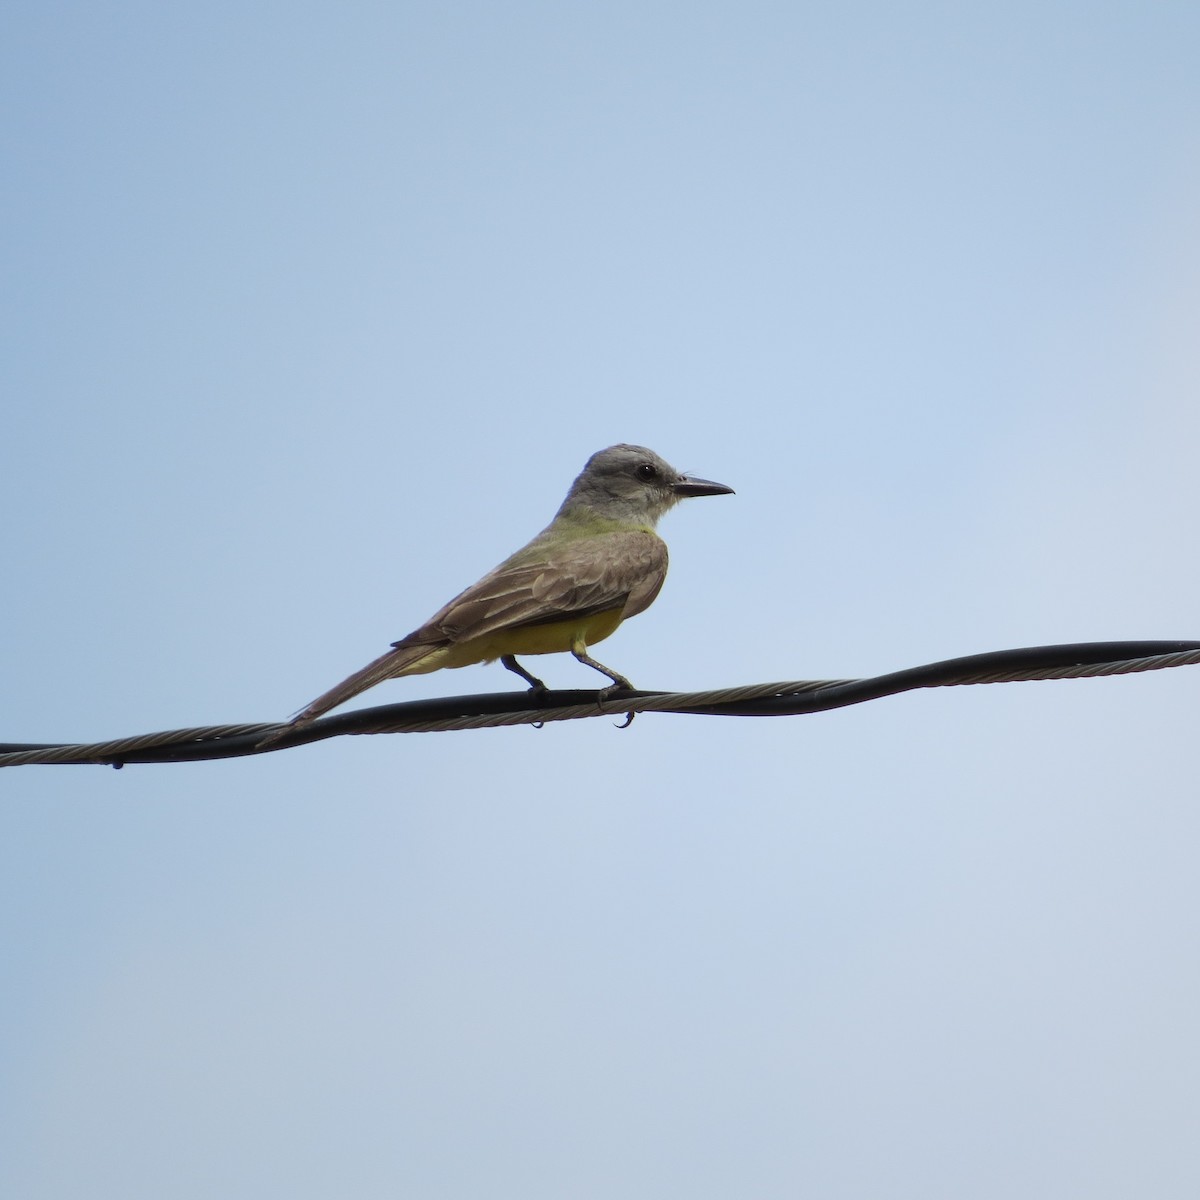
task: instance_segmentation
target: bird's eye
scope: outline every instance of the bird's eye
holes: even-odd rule
[[[643,463],[637,467],[636,472],[637,476],[642,480],[649,481],[658,478],[659,473],[657,468],[653,464],[647,463]]]

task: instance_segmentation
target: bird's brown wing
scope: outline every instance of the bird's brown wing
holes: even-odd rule
[[[439,642],[461,643],[505,629],[544,624],[571,617],[620,610],[625,618],[644,610],[658,594],[666,575],[668,560],[665,543],[653,533],[640,529],[595,535],[545,547],[540,554],[536,543],[493,571],[455,598],[420,628],[394,645],[401,646]]]

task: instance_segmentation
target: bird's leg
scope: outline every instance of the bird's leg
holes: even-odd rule
[[[572,647],[572,654],[580,662],[591,667],[612,680],[612,684],[598,692],[598,703],[601,704],[617,692],[634,690],[633,686],[627,678],[598,662],[587,654],[585,645],[580,639]],[[634,712],[627,712],[625,722],[617,728],[627,728],[632,722],[635,716]]]
[[[602,690],[600,699],[606,699],[612,694],[620,690],[634,690],[633,686],[627,678],[598,662],[587,654],[585,646],[581,643],[576,643],[571,652],[577,660],[606,676],[612,681],[612,685]]]
[[[599,697],[601,701],[608,699],[611,695],[618,691],[625,690],[630,691],[635,690],[631,682],[625,677],[600,663],[588,655],[585,643],[580,639],[573,644],[571,652],[577,660],[606,676],[612,681],[611,686],[602,690]]]
[[[530,690],[536,693],[546,692],[548,689],[544,682],[525,670],[518,662],[514,655],[503,655],[500,661],[505,668],[519,675],[531,685]]]

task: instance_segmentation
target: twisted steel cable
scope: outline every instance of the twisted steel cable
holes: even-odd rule
[[[686,693],[634,691],[601,702],[596,691],[506,692],[402,702],[334,715],[292,732],[282,724],[238,724],[165,731],[88,744],[0,744],[0,767],[88,763],[121,767],[128,763],[196,761],[268,753],[331,737],[353,734],[443,732],[652,712],[717,716],[795,716],[819,712],[925,688],[1025,681],[1088,678],[1144,672],[1200,663],[1200,641],[1119,641],[1029,647],[956,658],[868,678],[764,683]],[[261,743],[275,733],[282,735],[265,747]]]

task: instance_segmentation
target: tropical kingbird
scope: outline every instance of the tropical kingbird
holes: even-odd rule
[[[300,727],[385,679],[497,660],[527,681],[536,692],[546,690],[545,684],[522,667],[514,656],[568,652],[612,681],[600,697],[633,687],[627,678],[589,657],[588,648],[609,636],[623,620],[644,611],[658,595],[668,569],[667,547],[654,530],[659,518],[682,498],[733,493],[731,487],[679,473],[652,450],[622,443],[595,453],[575,480],[552,522],[533,540],[447,604],[418,629],[392,645],[392,649],[317,698],[291,721],[290,728]]]

